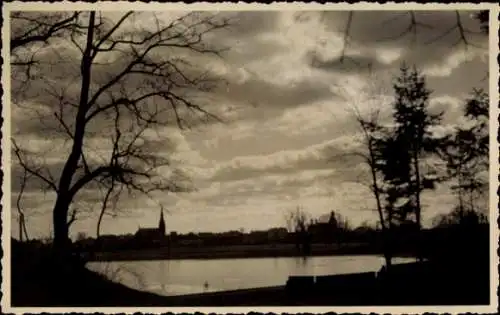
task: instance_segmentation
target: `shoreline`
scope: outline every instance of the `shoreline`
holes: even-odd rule
[[[358,279],[355,273],[353,278],[330,282],[331,289],[324,289],[324,281],[320,287],[310,288],[302,283],[297,283],[292,287],[287,284],[283,286],[264,287],[168,296],[152,292],[137,290],[110,279],[79,264],[62,267],[59,262],[46,255],[39,255],[37,259],[26,259],[28,252],[14,248],[12,275],[11,300],[12,305],[18,307],[28,307],[45,306],[51,307],[84,306],[183,306],[284,306],[313,305],[317,306],[392,305],[455,305],[459,303],[470,305],[489,304],[489,285],[488,260],[484,259],[467,261],[457,261],[450,265],[448,261],[435,261],[442,267],[426,276],[410,268],[397,273],[391,280],[394,284],[387,285],[386,281],[373,281],[369,279]],[[75,290],[89,293],[84,295],[74,294]],[[366,255],[366,252],[351,253],[351,255]],[[423,291],[417,290],[423,285],[427,289]],[[463,274],[464,269],[475,271]],[[457,278],[457,273],[463,276]],[[325,277],[330,281],[330,276]]]
[[[364,245],[336,247],[320,244],[313,244],[310,255],[304,255],[298,254],[294,247],[287,244],[277,246],[262,245],[242,246],[237,245],[224,247],[219,246],[195,248],[187,247],[180,247],[140,250],[134,250],[107,252],[97,252],[92,255],[88,254],[88,262],[127,261],[156,260],[201,260],[224,259],[253,258],[276,258],[297,257],[332,256],[382,256],[382,252]],[[409,258],[416,257],[412,253],[396,253],[393,258]]]

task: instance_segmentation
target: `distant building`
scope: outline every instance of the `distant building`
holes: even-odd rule
[[[159,223],[158,224],[158,228],[139,228],[135,234],[135,238],[142,243],[150,243],[150,244],[162,242],[166,239],[166,227],[164,218],[163,214],[163,210],[161,210],[160,215]]]

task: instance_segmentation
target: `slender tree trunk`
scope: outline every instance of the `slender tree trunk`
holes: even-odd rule
[[[417,233],[416,237],[417,243],[417,257],[418,261],[423,261],[422,252],[422,248],[421,225],[421,204],[420,195],[422,190],[421,187],[421,182],[419,164],[419,151],[420,149],[418,145],[417,148],[415,148],[413,160],[415,175],[415,188],[414,186],[415,191],[416,207],[415,212],[416,210],[416,217]]]
[[[373,184],[373,191],[376,200],[377,210],[381,224],[383,245],[384,259],[385,257],[386,265],[387,269],[389,269],[391,265],[392,258],[390,252],[389,254],[390,248],[390,237],[387,230],[386,223],[384,217],[382,206],[380,198],[380,192],[377,180],[377,175],[376,171],[375,158],[373,153],[374,149],[373,148],[371,138],[368,141],[368,146],[370,157],[370,165],[371,173]]]
[[[20,214],[19,219],[19,234],[20,242],[23,242],[23,216],[24,215]]]
[[[102,207],[98,218],[96,230],[96,238],[99,238],[100,236],[100,229],[102,221],[103,218],[107,207],[108,201],[113,191],[114,185],[113,181],[111,184],[111,187],[108,189],[104,198]]]
[[[24,234],[26,242],[27,241],[29,241],[29,237],[26,225],[26,222],[24,214],[22,216],[22,227]]]
[[[460,222],[461,224],[464,218],[464,213],[463,194],[464,190],[463,189],[463,181],[461,173],[461,169],[459,167],[458,174],[458,189],[459,209],[459,218]]]
[[[391,209],[388,214],[388,225],[385,233],[386,237],[386,242],[385,240],[386,245],[385,249],[386,255],[387,271],[388,270],[392,267],[392,260],[394,249],[394,245],[393,243],[394,239],[393,230],[394,232],[393,221],[393,214],[392,209]]]
[[[415,180],[415,188],[414,186],[415,191],[416,205],[416,222],[418,230],[420,231],[421,227],[421,204],[420,195],[421,191],[420,172],[418,163],[419,161],[418,154],[419,153],[415,151],[413,165],[414,163],[415,175],[416,179]]]
[[[54,245],[57,250],[65,252],[69,243],[69,229],[67,219],[69,207],[73,197],[70,191],[70,186],[81,156],[85,129],[85,122],[90,86],[91,69],[92,59],[91,55],[95,20],[95,12],[91,11],[89,18],[89,23],[88,27],[86,48],[83,54],[81,64],[81,74],[82,78],[80,98],[78,111],[76,116],[74,137],[71,152],[64,166],[59,183],[57,197],[53,211],[54,235]]]
[[[384,239],[384,256],[386,263],[386,270],[388,271],[391,269],[392,265],[392,248],[390,245],[392,240],[392,236],[390,234],[391,230],[385,230],[382,235]]]
[[[104,216],[104,211],[101,211],[99,215],[96,229],[96,238],[98,239],[100,236],[100,228],[103,216]]]
[[[25,235],[26,241],[29,241],[28,234],[25,221],[25,216],[23,210],[22,212],[21,200],[25,190],[27,181],[27,172],[25,168],[23,175],[23,178],[21,184],[20,190],[17,197],[16,203],[17,209],[19,216],[19,233],[20,241],[22,242]]]
[[[473,186],[474,184],[472,178],[470,181],[470,190],[469,195],[470,209],[473,213],[475,212],[474,201],[474,190]]]

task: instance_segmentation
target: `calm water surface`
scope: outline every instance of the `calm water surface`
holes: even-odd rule
[[[373,256],[324,256],[303,258],[294,257],[264,258],[224,259],[204,260],[200,259],[192,260],[125,261],[115,262],[92,262],[87,265],[89,269],[104,274],[109,278],[132,288],[164,295],[179,295],[271,286],[285,285],[289,275],[325,275],[340,274],[379,270],[384,262],[383,257]],[[396,258],[393,263],[400,263],[414,261],[414,258]]]

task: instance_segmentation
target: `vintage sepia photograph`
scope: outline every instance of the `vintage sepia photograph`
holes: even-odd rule
[[[256,307],[286,307],[286,312],[314,307],[352,307],[350,312],[392,312],[390,306],[441,312],[494,312],[498,306],[498,193],[498,63],[498,4],[443,5],[400,5],[220,4],[48,3],[3,4],[2,135],[2,309],[7,312],[78,311],[108,307],[127,313],[146,311],[149,306],[175,312],[176,307],[221,307],[245,307],[245,313]]]

